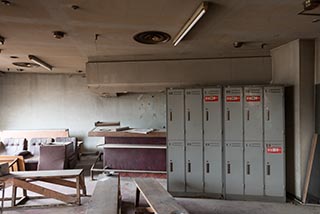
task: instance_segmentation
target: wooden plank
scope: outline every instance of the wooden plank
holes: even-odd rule
[[[15,187],[19,187],[29,191],[34,192],[49,198],[53,198],[67,203],[73,203],[77,202],[77,198],[72,196],[61,193],[56,191],[39,186],[19,179],[13,179],[13,186]]]
[[[181,205],[179,205],[176,201],[155,179],[151,178],[135,178],[135,182],[137,187],[155,213],[160,214],[178,213],[181,214],[188,214],[188,211],[184,209]]]
[[[108,148],[115,148],[132,149],[166,149],[166,145],[146,144],[104,144],[99,147]]]
[[[310,151],[309,156],[307,167],[306,175],[304,185],[302,199],[302,203],[306,203],[307,196],[310,180],[311,173],[314,159],[316,148],[318,140],[318,134],[315,133],[313,136],[311,147]]]
[[[166,134],[165,130],[156,130],[150,133],[146,134],[131,133],[124,131],[117,131],[119,132],[111,131],[97,131],[96,129],[92,129],[94,130],[89,131],[88,136],[91,137],[143,137],[147,138],[152,137],[159,137],[166,138]]]
[[[106,176],[97,182],[87,210],[87,214],[114,214],[118,213],[119,207],[119,203],[118,205],[119,199],[119,176],[110,176],[108,177]]]
[[[97,123],[96,121],[94,125],[97,127],[100,126],[120,126],[120,121],[116,122],[105,122],[97,121]]]
[[[71,181],[62,179],[52,178],[44,178],[42,179],[36,179],[28,180],[28,182],[31,182],[40,181],[48,183],[55,184],[68,187],[72,188],[76,188],[76,182]]]
[[[74,178],[79,175],[82,174],[83,170],[84,169],[72,169],[68,170],[52,170],[34,171],[30,171],[16,172],[12,172],[9,174],[16,178],[32,178],[30,179],[44,178],[48,177],[49,178]]]

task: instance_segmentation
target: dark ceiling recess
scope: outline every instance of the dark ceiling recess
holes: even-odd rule
[[[5,38],[1,36],[0,37],[0,45],[4,45],[5,42]]]
[[[67,33],[60,31],[54,31],[53,34],[54,38],[58,39],[62,39],[65,35]]]
[[[73,5],[70,7],[74,10],[78,10],[80,7],[77,5]]]
[[[39,67],[39,65],[34,63],[24,62],[16,62],[12,63],[12,64],[19,67],[28,68],[35,68]]]
[[[11,4],[11,2],[7,0],[2,0],[2,2],[1,0],[2,4],[7,5],[5,6],[10,6]]]
[[[171,38],[170,35],[164,32],[156,31],[147,31],[139,33],[134,36],[134,40],[140,43],[147,44],[157,44],[164,43],[168,42]]]
[[[303,10],[297,14],[299,15],[303,15],[316,16],[320,16],[320,14],[318,13],[313,13],[307,12],[305,11],[310,11],[315,9],[316,8],[320,6],[320,0],[304,0],[303,5]]]

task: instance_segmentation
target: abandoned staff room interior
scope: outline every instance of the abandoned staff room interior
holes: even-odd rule
[[[9,214],[24,213],[40,214],[44,213],[131,214],[213,214],[230,213],[252,214],[263,213],[286,214],[311,214],[320,213],[320,103],[320,0],[247,0],[210,0],[206,1],[192,0],[107,0],[54,0],[0,0],[0,212]]]

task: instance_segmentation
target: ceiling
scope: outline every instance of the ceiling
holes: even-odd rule
[[[312,23],[314,16],[300,16],[296,14],[302,10],[302,0],[270,0],[266,1],[248,0],[211,0],[206,14],[200,21],[175,48],[172,44],[173,38],[202,1],[196,0],[103,0],[8,0],[13,3],[9,6],[0,3],[0,35],[6,38],[5,44],[0,47],[0,70],[6,72],[72,73],[85,72],[85,63],[89,61],[116,61],[205,58],[256,56],[264,56],[269,55],[269,50],[287,42],[299,38],[314,38],[319,37],[320,22]],[[134,41],[133,36],[137,33],[148,30],[155,30],[167,32],[172,38],[168,43],[155,45],[144,45]],[[14,62],[27,61],[29,53],[36,56],[55,67],[51,72],[42,68],[28,69],[17,71],[17,67],[11,64]],[[66,32],[66,36],[60,40],[53,37],[52,31],[60,30]],[[248,42],[242,47],[237,49],[233,47],[233,41],[243,41]],[[70,7],[77,4],[80,8],[76,11]],[[265,47],[261,49],[261,43],[267,43]],[[13,59],[9,57],[17,55],[18,59]]]

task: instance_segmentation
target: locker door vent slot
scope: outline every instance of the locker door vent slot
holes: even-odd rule
[[[227,164],[227,173],[230,174],[231,174],[231,164],[229,164],[231,163]]]
[[[190,111],[187,112],[187,118],[189,122],[190,120]]]
[[[206,121],[209,121],[209,113],[210,112],[206,111]]]
[[[208,163],[206,163],[206,173],[210,173],[210,164]]]
[[[230,110],[228,110],[227,113],[227,120],[230,121]]]
[[[170,160],[170,172],[173,172],[173,164]]]
[[[281,89],[270,89],[268,90],[267,91],[267,92],[272,93],[280,93],[281,91]]]
[[[190,174],[191,170],[191,164],[192,163],[188,162],[188,171]]]
[[[250,118],[250,111],[248,109],[247,114],[247,119],[249,122]]]
[[[271,110],[267,109],[267,121],[270,121],[270,111]]]
[[[247,164],[247,175],[250,175],[250,164]]]
[[[172,112],[170,110],[170,121],[172,121]]]
[[[269,165],[267,165],[267,175],[270,175],[271,173],[271,166]]]

